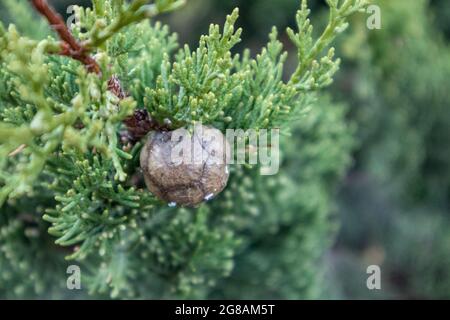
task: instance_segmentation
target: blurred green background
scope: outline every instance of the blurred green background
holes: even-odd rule
[[[367,14],[354,17],[348,32],[338,40],[337,51],[342,60],[341,69],[331,90],[333,102],[348,105],[347,122],[356,126],[356,146],[353,151],[353,164],[342,184],[337,196],[340,230],[331,249],[326,256],[328,298],[450,298],[450,114],[448,110],[450,99],[450,0],[376,0],[382,11],[382,29],[369,31],[366,25]],[[298,6],[298,0],[188,0],[188,5],[178,12],[160,18],[180,36],[180,42],[195,45],[200,35],[206,33],[210,23],[223,21],[226,14],[236,7],[240,8],[239,24],[244,30],[242,44],[257,51],[265,43],[271,27],[275,25],[281,30],[294,24],[294,13]],[[366,267],[372,264],[380,265],[382,272],[382,290],[369,290],[361,279],[366,277]],[[310,1],[313,8],[314,18],[319,25],[327,13],[324,1]],[[70,4],[82,3],[86,5],[90,1],[52,1],[63,13]],[[292,49],[288,41],[284,40],[286,50]]]

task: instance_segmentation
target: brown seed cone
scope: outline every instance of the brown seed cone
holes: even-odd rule
[[[172,131],[152,132],[141,152],[140,161],[148,189],[160,199],[175,205],[193,207],[212,198],[222,191],[227,184],[229,175],[227,165],[227,157],[230,153],[230,146],[221,132],[215,128],[198,125],[192,134],[183,129]]]

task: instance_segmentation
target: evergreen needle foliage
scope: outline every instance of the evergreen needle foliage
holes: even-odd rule
[[[366,0],[327,0],[330,10],[328,24],[319,37],[314,39],[307,2],[303,0],[297,15],[298,33],[289,28],[288,35],[298,49],[298,66],[292,76],[282,75],[286,56],[275,28],[270,32],[268,45],[253,59],[248,49],[241,55],[234,53],[232,48],[240,41],[241,29],[236,29],[237,9],[228,16],[224,26],[212,25],[195,50],[186,46],[179,48],[176,37],[167,27],[147,19],[182,6],[184,1],[158,0],[151,4],[144,0],[126,1],[93,0],[92,9],[76,7],[77,22],[70,32],[83,49],[77,58],[69,57],[60,39],[39,21],[19,21],[31,10],[26,2],[1,1],[16,24],[0,25],[0,265],[0,296],[68,296],[59,277],[65,277],[61,256],[76,260],[83,270],[83,283],[91,295],[119,297],[178,297],[239,296],[238,284],[250,289],[246,297],[252,297],[252,269],[257,267],[260,277],[267,277],[257,297],[301,297],[318,296],[314,289],[318,277],[313,266],[328,243],[319,237],[328,238],[332,189],[349,161],[348,155],[352,146],[351,131],[344,123],[342,107],[334,107],[325,99],[316,100],[317,90],[330,84],[339,64],[331,45],[335,37],[346,28],[348,16],[364,8]],[[140,143],[131,148],[121,142],[120,133],[125,130],[124,120],[140,108],[146,109],[153,119],[174,129],[200,122],[220,128],[257,129],[276,128],[289,129],[297,118],[293,132],[302,142],[296,149],[286,137],[284,172],[275,177],[260,177],[256,169],[233,167],[229,186],[223,195],[197,209],[171,208],[155,199],[143,186],[138,167]],[[117,76],[128,95],[122,100],[109,89],[108,80]],[[298,259],[306,259],[301,268],[288,255],[299,243],[301,248]],[[93,56],[95,65],[82,64]],[[222,283],[221,278],[231,275],[231,281]],[[300,190],[302,197],[296,197],[292,190]]]

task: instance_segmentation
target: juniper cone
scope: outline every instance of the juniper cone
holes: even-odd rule
[[[197,126],[192,135],[184,128],[173,131],[154,132],[150,134],[144,148],[141,152],[140,161],[148,189],[160,199],[171,203],[186,206],[194,206],[211,199],[223,190],[227,183],[229,174],[226,158],[229,153],[230,147],[223,134],[217,129],[203,125]]]

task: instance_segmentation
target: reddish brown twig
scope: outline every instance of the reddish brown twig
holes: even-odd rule
[[[62,17],[48,4],[47,0],[31,0],[32,3],[37,11],[47,19],[49,23],[59,36],[61,40],[61,55],[72,57],[74,59],[79,61],[84,64],[89,72],[100,74],[101,70],[95,59],[92,58],[86,48],[75,39],[65,23]]]

